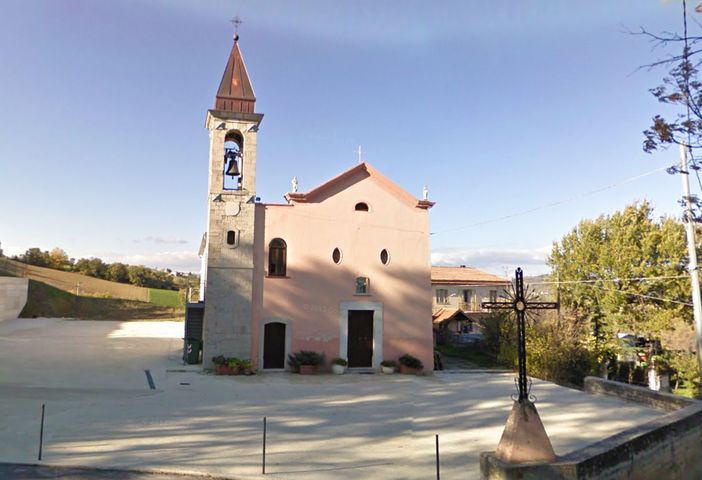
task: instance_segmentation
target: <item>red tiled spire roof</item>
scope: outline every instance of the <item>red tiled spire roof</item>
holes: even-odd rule
[[[237,113],[254,113],[255,105],[255,94],[245,66],[241,52],[238,45],[238,36],[235,36],[233,45],[229,57],[216,97],[215,106],[215,110]]]

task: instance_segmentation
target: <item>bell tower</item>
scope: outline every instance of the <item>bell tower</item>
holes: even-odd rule
[[[208,224],[205,259],[206,263],[205,296],[205,307],[203,331],[203,364],[210,367],[212,356],[221,355],[251,358],[252,293],[254,260],[254,225],[256,194],[256,146],[257,132],[263,115],[255,112],[255,96],[238,43],[238,35],[234,35],[234,43],[216,96],[214,108],[207,112],[206,123],[210,140],[209,161]]]

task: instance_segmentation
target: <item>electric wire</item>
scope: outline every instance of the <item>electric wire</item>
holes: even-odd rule
[[[675,300],[663,298],[638,293],[623,291],[624,290],[609,289],[590,284],[587,285],[588,286],[600,290],[634,296],[655,300],[660,301],[678,304],[688,306],[693,306],[693,304],[691,303]]]
[[[669,276],[647,277],[621,278],[603,279],[581,280],[568,280],[554,281],[532,282],[528,283],[531,285],[544,285],[553,284],[557,285],[572,284],[585,284],[601,282],[610,282],[639,281],[671,280],[676,279],[689,278],[689,275],[679,275],[677,276]]]
[[[474,227],[505,220],[524,215],[548,208],[556,206],[611,189],[634,181],[644,177],[652,175],[661,171],[666,171],[669,167],[661,167],[654,170],[625,179],[619,182],[615,183],[589,191],[560,200],[542,205],[518,212],[473,223],[468,225],[431,232],[430,235],[434,235],[462,230]]]

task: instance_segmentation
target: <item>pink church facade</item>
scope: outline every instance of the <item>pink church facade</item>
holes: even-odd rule
[[[202,290],[204,294],[203,363],[211,367],[211,357],[220,355],[251,359],[259,370],[287,370],[287,355],[304,349],[323,353],[327,359],[340,357],[348,360],[350,368],[378,369],[382,360],[395,360],[407,353],[420,359],[428,372],[433,369],[432,306],[429,236],[429,211],[434,202],[419,200],[366,163],[360,163],[309,192],[288,192],[285,204],[259,203],[256,196],[256,170],[267,163],[256,159],[257,134],[263,115],[255,112],[255,95],[236,38],[217,94],[214,108],[208,111],[206,124],[210,137],[208,229],[204,246]]]
[[[253,329],[254,344],[252,356],[262,368],[276,368],[275,360],[265,350],[275,348],[269,337],[284,329],[285,351],[312,350],[322,352],[329,358],[338,357],[348,359],[350,367],[378,368],[383,359],[396,359],[406,353],[417,356],[430,371],[433,364],[431,317],[431,295],[428,209],[432,204],[415,198],[385,177],[371,166],[364,162],[306,194],[288,193],[288,205],[258,204],[256,211]],[[279,275],[271,271],[271,244],[279,240],[285,243],[285,272]]]

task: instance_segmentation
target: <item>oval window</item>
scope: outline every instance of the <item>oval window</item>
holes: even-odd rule
[[[380,259],[383,264],[386,265],[388,264],[390,259],[388,251],[385,249],[383,249],[380,253]]]
[[[369,211],[369,207],[367,203],[361,202],[360,202],[355,205],[355,211]]]
[[[339,248],[335,248],[333,251],[332,256],[334,263],[338,264],[341,262],[342,256],[341,252]]]

